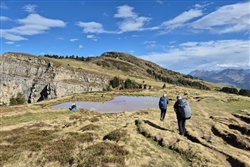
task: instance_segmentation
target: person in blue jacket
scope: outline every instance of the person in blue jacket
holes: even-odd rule
[[[72,111],[76,111],[77,107],[75,103],[72,103],[71,107],[69,109]]]
[[[167,109],[167,106],[169,102],[169,99],[168,99],[166,94],[164,93],[162,97],[160,97],[159,102],[159,107],[161,111],[160,118],[161,121],[164,121]]]

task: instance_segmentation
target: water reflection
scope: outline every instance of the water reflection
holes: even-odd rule
[[[158,103],[159,99],[158,97],[154,97],[136,96],[118,96],[113,99],[113,100],[106,102],[76,102],[77,107],[80,108],[88,109],[93,111],[97,111],[101,113],[114,113],[126,111],[133,111],[151,108],[155,108],[158,107]],[[66,102],[68,103],[64,103],[57,105],[50,107],[54,109],[59,108],[68,108],[71,106],[72,102]]]

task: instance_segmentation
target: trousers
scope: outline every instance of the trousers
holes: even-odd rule
[[[160,120],[163,121],[164,121],[167,109],[161,109]]]
[[[186,131],[185,125],[186,123],[186,119],[180,116],[177,116],[177,120],[178,124],[179,132],[180,135],[185,135]]]

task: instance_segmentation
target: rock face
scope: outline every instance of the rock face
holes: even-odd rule
[[[42,57],[19,53],[8,52],[0,56],[0,103],[5,104],[9,104],[10,97],[15,97],[19,91],[20,92],[25,95],[28,103],[37,102],[49,98],[53,98],[75,93],[87,92],[92,91],[100,91],[107,87],[110,79],[108,76],[101,76],[97,74],[92,73],[77,69],[72,69],[65,67],[56,65],[51,61],[47,60]]]

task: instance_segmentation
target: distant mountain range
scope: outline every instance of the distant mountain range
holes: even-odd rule
[[[189,73],[191,76],[199,78],[209,82],[220,83],[218,84],[223,84],[226,86],[232,87],[236,87],[242,89],[246,89],[250,90],[250,69],[224,69],[226,70],[219,71],[215,71],[199,70],[195,70]]]

